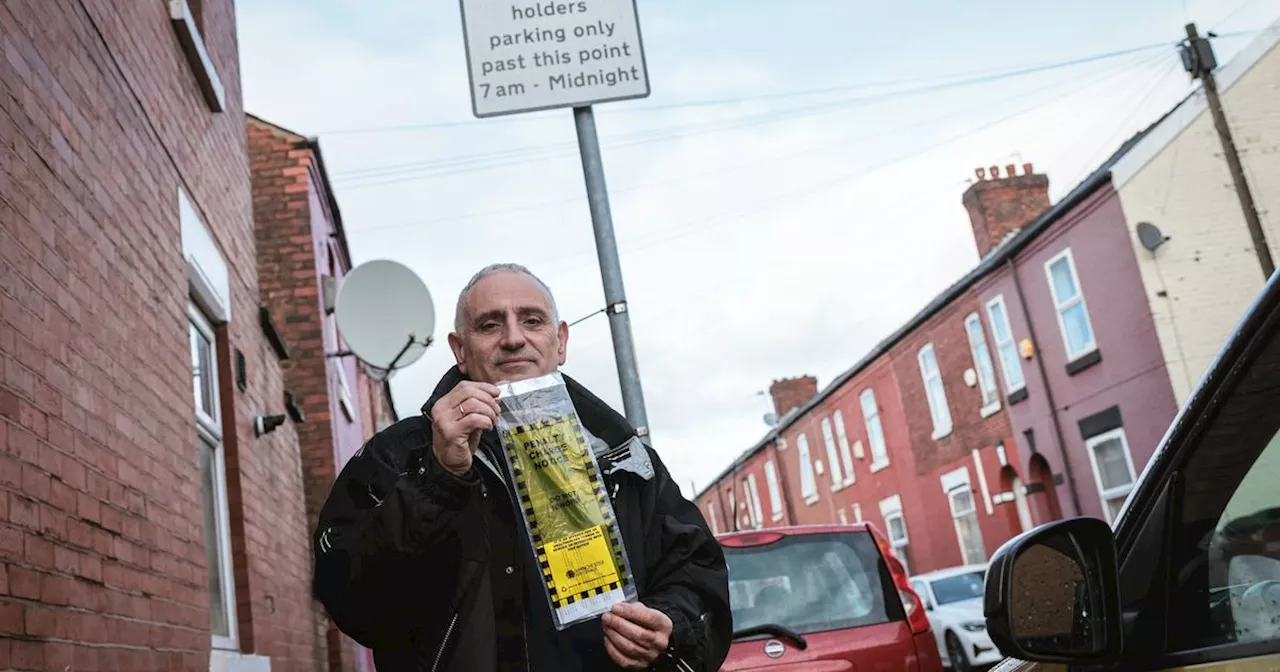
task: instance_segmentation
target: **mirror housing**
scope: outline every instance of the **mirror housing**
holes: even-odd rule
[[[1123,649],[1123,630],[1120,604],[1117,554],[1111,526],[1097,518],[1077,518],[1044,525],[1012,539],[997,551],[989,565],[984,588],[984,611],[989,636],[1003,655],[1021,660],[1044,663],[1105,663],[1118,659]]]

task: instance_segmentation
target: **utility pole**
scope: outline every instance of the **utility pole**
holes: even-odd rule
[[[587,195],[594,232],[605,297],[605,311],[608,315],[625,415],[644,444],[650,444],[648,423],[630,324],[629,316],[596,126],[592,106],[581,106],[573,110]]]
[[[1181,55],[1184,67],[1192,77],[1201,80],[1206,97],[1240,203],[1265,280],[1269,279],[1275,272],[1275,266],[1239,156],[1222,106],[1216,81],[1213,72],[1217,65],[1216,57],[1209,39],[1200,36],[1194,22],[1186,25],[1188,40],[1181,46]]]

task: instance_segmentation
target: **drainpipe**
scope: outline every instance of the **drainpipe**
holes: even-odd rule
[[[1036,347],[1035,359],[1045,392],[1064,470],[1072,502],[1077,516],[1083,515],[1080,499],[1070,461],[1067,454],[1065,439],[1051,387],[1039,348],[1035,332],[1014,259],[1011,254],[1006,263],[1013,278],[1020,305],[1030,338]]]

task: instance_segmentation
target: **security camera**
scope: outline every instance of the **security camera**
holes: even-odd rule
[[[287,417],[284,413],[279,415],[259,416],[254,417],[254,427],[255,439],[272,432],[284,423]]]

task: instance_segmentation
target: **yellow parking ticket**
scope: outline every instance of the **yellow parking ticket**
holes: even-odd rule
[[[501,386],[499,427],[508,469],[514,482],[528,533],[543,575],[546,592],[558,630],[605,613],[613,604],[635,598],[635,591],[613,510],[588,440],[559,373]]]

